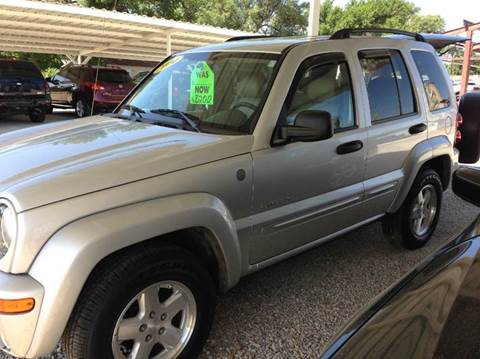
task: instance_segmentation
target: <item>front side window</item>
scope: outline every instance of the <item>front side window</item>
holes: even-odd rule
[[[349,71],[346,61],[343,60],[339,61],[328,61],[325,63],[320,63],[307,67],[300,77],[288,107],[287,114],[287,123],[294,126],[295,118],[300,112],[308,110],[323,111],[328,112],[331,116],[335,130],[351,128],[355,125],[354,111],[353,104],[353,95]]]
[[[262,103],[268,92],[268,85],[272,79],[279,55],[262,53],[220,52],[180,54],[172,57],[161,65],[144,81],[136,92],[123,104],[124,111],[135,108],[136,112],[140,111],[144,119],[155,120],[169,117],[181,121],[186,117],[195,124],[200,131],[230,134],[247,134],[253,132],[254,121]]]
[[[432,111],[448,107],[450,104],[450,96],[447,83],[433,54],[425,51],[415,50],[412,52],[412,56],[422,79],[426,95],[428,100],[430,111]]]
[[[369,100],[372,122],[395,118],[401,116],[411,114],[416,112],[416,105],[412,87],[411,80],[400,52],[396,50],[368,50],[359,52],[360,61],[362,68]]]

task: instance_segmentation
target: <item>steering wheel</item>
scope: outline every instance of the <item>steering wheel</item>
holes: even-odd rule
[[[241,102],[233,106],[230,110],[231,111],[235,110],[236,109],[241,107],[245,107],[250,109],[254,111],[256,111],[258,107],[250,103],[246,102]]]

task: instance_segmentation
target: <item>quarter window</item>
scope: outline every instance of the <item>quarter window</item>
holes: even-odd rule
[[[298,114],[303,111],[310,110],[325,111],[330,113],[335,129],[345,129],[353,127],[355,124],[353,102],[353,96],[349,70],[346,62],[344,60],[325,63],[319,63],[307,67],[296,80],[296,85],[295,90],[289,104],[287,114],[287,123],[293,125]]]
[[[450,96],[448,87],[440,67],[433,54],[425,51],[414,50],[412,52],[412,56],[422,79],[429,105],[430,111],[432,111],[448,107],[450,104]]]
[[[411,114],[416,112],[416,105],[410,78],[403,59],[399,51],[395,50],[370,50],[360,52],[359,56],[367,89],[372,119],[372,122],[384,120],[406,115]]]

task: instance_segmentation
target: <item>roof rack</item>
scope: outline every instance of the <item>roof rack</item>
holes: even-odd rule
[[[424,37],[421,34],[402,30],[395,29],[381,28],[346,28],[337,31],[332,36],[331,34],[330,39],[346,39],[350,38],[352,34],[371,33],[377,33],[381,34],[384,33],[400,35],[408,36],[413,38],[417,41],[426,42]]]
[[[242,36],[238,36],[230,38],[224,41],[227,42],[237,41],[251,39],[268,38],[272,38],[277,37],[274,35],[246,35]]]

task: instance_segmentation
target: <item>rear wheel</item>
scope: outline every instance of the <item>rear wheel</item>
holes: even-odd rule
[[[100,269],[96,271],[83,291],[65,333],[63,342],[66,357],[70,359],[85,358],[127,358],[136,359],[159,358],[192,358],[198,356],[206,340],[213,318],[216,294],[213,282],[208,272],[197,258],[184,249],[169,246],[159,247],[145,246],[133,252],[126,252],[103,263]]]
[[[425,168],[419,174],[415,180],[411,189],[404,203],[398,212],[387,216],[382,223],[384,233],[388,239],[409,249],[415,249],[424,246],[431,237],[437,225],[439,217],[441,206],[443,191],[441,179],[437,173],[431,169]]]
[[[77,116],[81,118],[82,117],[89,116],[90,114],[90,107],[84,99],[80,98],[77,98],[75,102],[75,112]]]

